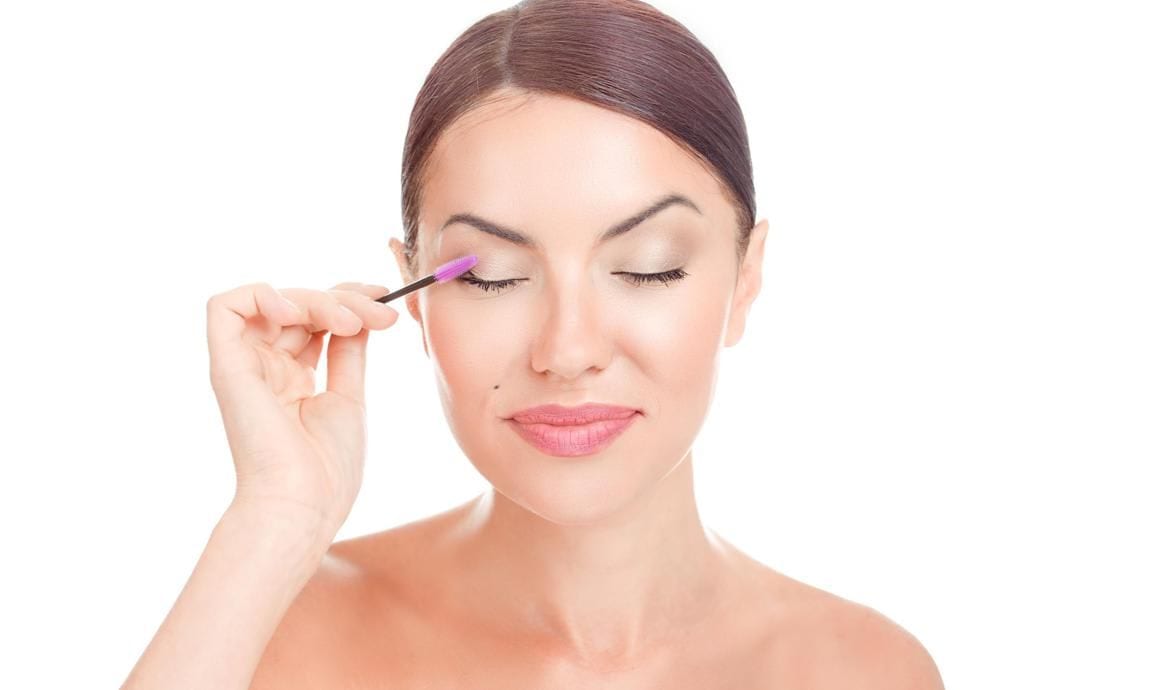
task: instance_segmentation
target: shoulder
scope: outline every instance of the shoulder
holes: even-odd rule
[[[438,524],[427,519],[332,544],[316,571],[292,601],[265,648],[250,687],[254,690],[297,688],[353,687],[386,674],[390,677],[404,672],[410,656],[405,651],[412,640],[426,640],[428,636],[418,603],[412,600],[410,579],[420,579],[416,570],[423,531]]]
[[[762,623],[757,655],[761,679],[766,686],[791,686],[821,689],[884,690],[945,690],[935,662],[922,643],[905,628],[873,608],[801,582],[760,564],[760,585],[756,596],[764,605],[755,609]]]
[[[871,607],[843,600],[838,610],[825,621],[827,634],[819,648],[823,655],[824,675],[833,681],[831,686],[868,689],[907,690],[943,690],[942,679],[934,660],[919,640],[902,626]]]
[[[295,688],[320,688],[330,686],[333,679],[329,670],[339,665],[348,651],[344,641],[353,635],[355,601],[363,597],[362,574],[355,564],[329,552],[313,575],[290,604],[265,648],[250,685],[253,690]]]
[[[296,596],[279,622],[264,651],[250,686],[254,690],[305,688],[354,687],[372,678],[379,678],[385,669],[392,673],[401,671],[402,661],[391,653],[401,654],[399,642],[411,632],[414,615],[398,593],[397,576],[404,569],[400,562],[381,563],[368,546],[369,539],[381,554],[395,554],[402,543],[399,530],[390,531],[335,543],[328,550],[316,571]]]
[[[905,628],[873,608],[806,585],[796,584],[804,593],[794,597],[780,634],[772,637],[764,656],[777,668],[787,668],[787,676],[805,687],[834,689],[847,688],[860,690],[945,690],[940,673],[932,657],[921,642]]]

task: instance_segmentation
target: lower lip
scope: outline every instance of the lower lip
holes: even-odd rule
[[[626,418],[605,420],[579,425],[554,425],[542,423],[525,424],[513,419],[509,419],[513,428],[521,437],[541,451],[554,456],[569,457],[589,455],[602,451],[624,432],[641,414],[636,412]]]

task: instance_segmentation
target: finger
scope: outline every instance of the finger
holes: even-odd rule
[[[273,345],[298,359],[307,351],[307,365],[314,368],[317,364],[324,337],[327,333],[350,335],[357,333],[363,326],[363,320],[351,310],[343,306],[338,298],[329,291],[301,288],[283,288],[279,292],[299,306],[301,312],[298,317],[287,323],[275,339]]]
[[[210,381],[226,425],[229,429],[229,442],[244,435],[232,433],[234,429],[277,424],[277,417],[267,418],[267,410],[277,409],[278,401],[264,381],[263,364],[252,345],[244,341],[251,323],[289,317],[292,309],[268,283],[252,283],[212,296],[207,303],[207,337],[210,354]],[[233,454],[243,454],[243,449],[233,448]]]
[[[339,304],[351,311],[359,318],[361,328],[382,329],[392,326],[398,319],[398,312],[385,304],[377,302],[373,299],[388,293],[388,288],[381,286],[372,286],[350,281],[335,286],[327,291]],[[310,347],[314,339],[323,336],[329,329],[316,330],[314,325],[302,324],[298,327],[285,327],[273,345],[299,358]],[[306,291],[300,291],[293,289],[286,289],[281,292],[289,292],[301,301],[307,301]],[[309,360],[309,365],[313,367],[318,363],[319,351],[314,349],[309,352],[314,357],[314,361]],[[341,335],[350,335],[350,332],[342,332]]]
[[[318,366],[318,362],[324,346],[326,331],[322,331],[311,335],[310,339],[307,343],[295,356],[297,360],[302,365],[309,368],[313,374]]]
[[[360,283],[343,283],[330,290],[341,302],[363,317],[365,328],[353,336],[332,335],[328,344],[327,391],[334,392],[365,406],[365,393],[366,345],[370,328],[386,328],[394,324],[398,318],[398,312],[387,305],[374,300],[388,293],[389,289],[385,287]]]
[[[268,342],[278,335],[281,323],[297,319],[301,315],[290,306],[272,286],[265,282],[244,285],[212,296],[207,302],[207,337],[214,381],[217,374],[225,377],[230,373],[262,374],[262,368],[259,358],[243,338],[250,331],[252,335]]]
[[[353,311],[343,306],[332,291],[303,288],[282,288],[278,291],[299,306],[304,315],[292,325],[300,325],[309,333],[326,330],[334,334],[353,335],[363,328],[362,319]]]
[[[329,291],[337,297],[346,306],[357,314],[367,327],[382,329],[391,326],[398,318],[398,312],[388,305],[375,300],[391,292],[387,287],[349,281],[334,286]]]
[[[366,359],[366,344],[370,330],[365,328],[355,335],[349,336],[332,335],[328,344],[327,373],[327,390],[365,406],[364,384]]]
[[[360,289],[334,289],[329,292],[335,295],[342,305],[353,311],[361,320],[365,328],[380,330],[390,327],[398,320],[398,312],[386,304],[378,302],[366,292]]]

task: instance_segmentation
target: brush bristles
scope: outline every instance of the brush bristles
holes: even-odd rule
[[[476,255],[468,255],[443,264],[434,271],[434,275],[437,282],[443,282],[453,279],[466,272],[478,263],[478,259]]]

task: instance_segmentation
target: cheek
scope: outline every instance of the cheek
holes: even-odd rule
[[[723,296],[708,290],[682,290],[656,301],[652,301],[628,313],[619,332],[625,334],[627,351],[635,358],[648,376],[658,384],[675,391],[685,392],[707,383],[713,374],[714,361],[721,347],[723,327],[726,318]]]
[[[525,324],[513,322],[520,316],[514,311],[500,311],[493,306],[494,301],[487,304],[447,297],[428,301],[424,320],[428,341],[429,354],[439,375],[439,384],[450,402],[465,405],[476,411],[490,404],[491,393],[499,393],[494,387],[502,383],[514,364],[513,360],[522,349],[521,337],[525,330]]]

